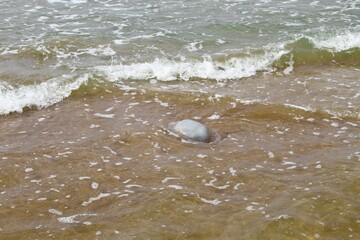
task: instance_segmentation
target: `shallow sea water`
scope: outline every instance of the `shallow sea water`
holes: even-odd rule
[[[179,85],[163,85],[163,92],[147,86],[132,90],[122,90],[108,85],[88,87],[59,103],[45,109],[4,116],[0,126],[2,159],[0,167],[1,195],[1,234],[4,239],[224,239],[348,239],[359,237],[359,170],[360,154],[359,147],[360,121],[355,117],[336,118],[324,112],[315,112],[286,106],[276,103],[282,96],[276,96],[273,104],[253,103],[244,103],[231,96],[209,93],[175,93]],[[220,133],[223,139],[209,144],[183,142],[168,131],[167,126],[170,122],[187,118],[194,118]],[[293,96],[294,103],[300,100]],[[265,76],[263,84],[268,84]]]
[[[49,0],[45,1],[5,1],[1,2],[0,58],[0,239],[278,239],[282,240],[305,239],[360,239],[360,82],[359,1],[173,1]],[[190,118],[203,123],[220,137],[209,143],[186,142],[168,130],[169,123]]]

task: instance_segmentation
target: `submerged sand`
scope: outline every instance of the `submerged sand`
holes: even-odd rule
[[[276,77],[260,76],[265,88],[258,88],[258,99],[271,99],[268,103],[240,101],[235,94],[242,94],[243,101],[253,87],[250,79],[242,82],[227,82],[223,88],[215,81],[205,86],[203,82],[191,83],[193,91],[173,91],[181,85],[162,83],[155,85],[134,83],[137,89],[122,90],[118,85],[94,86],[79,90],[62,102],[45,109],[33,109],[20,113],[0,117],[0,239],[267,239],[269,235],[273,239],[356,239],[360,237],[359,200],[360,132],[359,119],[351,115],[340,117],[314,108],[324,103],[319,98],[332,98],[321,91],[321,80],[307,81],[304,86],[306,76],[303,72],[303,77],[296,80],[302,82],[286,81],[276,82]],[[194,119],[219,132],[223,137],[220,141],[194,144],[182,141],[167,130],[168,124],[182,119]],[[293,106],[306,106],[306,101],[316,101],[312,111]],[[334,111],[343,106],[340,98],[337,107],[327,108]],[[300,98],[307,91],[314,97]],[[296,92],[281,90],[284,85]],[[353,105],[360,101],[354,98]]]

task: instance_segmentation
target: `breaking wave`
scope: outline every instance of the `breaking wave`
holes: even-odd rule
[[[245,78],[253,76],[260,72],[290,74],[298,65],[315,64],[326,64],[334,61],[341,64],[360,66],[360,33],[345,32],[344,34],[315,37],[301,36],[292,41],[270,45],[260,49],[245,53],[208,55],[198,59],[191,59],[173,60],[165,58],[159,58],[146,62],[123,63],[112,65],[93,66],[85,69],[86,74],[79,76],[74,74],[64,75],[38,84],[14,86],[6,82],[0,82],[0,115],[8,114],[12,112],[22,112],[24,108],[31,107],[43,108],[59,102],[70,95],[82,85],[88,82],[89,77],[95,76],[94,80],[99,79],[111,82],[116,82],[130,80],[149,80],[170,81],[179,80],[188,81],[194,79],[209,79],[220,81]],[[24,54],[20,49],[20,53],[15,51],[4,52],[0,55]],[[36,52],[41,55],[42,48],[37,47]],[[44,47],[45,55],[49,56],[48,48]],[[56,55],[56,49],[49,54],[52,56]],[[62,51],[61,59],[67,54]],[[27,49],[28,54],[35,54]],[[106,46],[107,51],[110,46]],[[116,52],[111,52],[112,56]]]
[[[73,76],[70,75],[52,79],[48,81],[39,84],[33,85],[27,85],[18,87],[14,87],[8,84],[0,84],[0,115],[8,114],[12,112],[22,112],[25,107],[34,107],[41,108],[50,106],[61,101],[65,98],[71,95],[72,91],[76,90],[84,83],[89,79],[87,74],[81,77],[80,77],[73,81]]]
[[[143,80],[154,79],[162,81],[183,80],[187,81],[193,78],[202,79],[213,79],[219,81],[229,79],[238,79],[255,75],[259,71],[271,71],[270,65],[288,52],[283,50],[278,52],[268,52],[262,55],[243,57],[233,57],[224,61],[217,61],[209,56],[204,57],[203,61],[176,61],[164,59],[156,59],[152,62],[140,63],[135,63],[127,65],[122,64],[113,66],[101,66],[95,67],[96,73],[104,76],[108,80],[113,82],[120,80]]]

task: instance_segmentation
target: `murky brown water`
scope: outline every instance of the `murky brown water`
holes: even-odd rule
[[[48,108],[0,117],[0,239],[280,239],[360,239],[360,135],[359,106],[357,69],[329,69],[326,74],[309,69],[296,72],[291,76],[256,76],[256,86],[250,78],[243,81],[230,81],[223,84],[204,82],[143,84],[135,83],[137,90],[120,90],[117,85],[83,87],[62,102]],[[208,144],[195,144],[181,141],[167,130],[168,123],[186,118],[198,120],[220,134],[224,139]],[[259,99],[263,103],[246,103],[246,99]],[[307,111],[292,106],[308,106],[315,111]],[[339,118],[329,113],[338,113]]]
[[[89,240],[147,239],[244,240],[360,239],[360,1],[302,0],[221,1],[205,0],[133,0],[129,1],[103,0],[1,0],[0,8],[0,240],[68,239]],[[208,126],[218,138],[209,144],[195,144],[181,140],[168,130],[169,123],[185,119],[194,119]]]

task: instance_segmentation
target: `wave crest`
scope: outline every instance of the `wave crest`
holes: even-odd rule
[[[61,101],[65,98],[69,96],[72,92],[80,87],[84,83],[88,80],[88,74],[86,74],[73,81],[73,76],[68,75],[57,78],[55,78],[37,85],[31,85],[16,87],[4,83],[0,84],[0,115],[8,114],[12,112],[17,112],[21,113],[25,107],[34,107],[41,108],[50,106]]]
[[[100,66],[94,68],[97,74],[102,75],[109,81],[115,82],[120,80],[143,80],[154,79],[162,81],[183,80],[187,81],[193,78],[202,79],[212,79],[220,81],[230,79],[238,79],[255,75],[259,71],[271,71],[270,65],[288,52],[286,51],[282,50],[277,52],[268,52],[262,55],[259,55],[242,58],[234,57],[224,61],[215,61],[209,56],[204,57],[203,61],[173,61],[165,59],[156,59],[152,62],[144,63],[135,63],[127,65],[122,64],[114,66]]]
[[[325,36],[309,37],[309,39],[315,47],[315,48],[327,50],[333,53],[336,53],[356,48],[360,48],[360,32],[354,32],[346,31],[346,32],[342,34],[338,34],[331,36]]]

